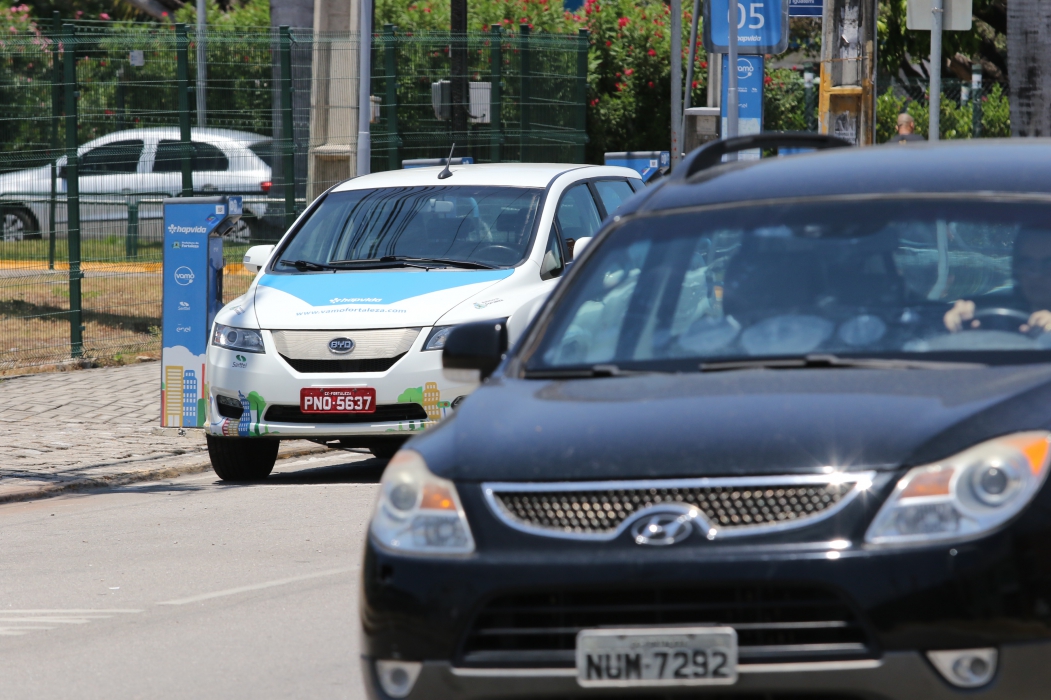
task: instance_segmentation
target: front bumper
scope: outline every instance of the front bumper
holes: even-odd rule
[[[987,700],[1035,700],[1047,697],[1051,683],[1051,642],[1001,646],[998,674],[990,684],[977,690],[955,689],[942,679],[921,653],[913,651],[891,652],[876,660],[758,665],[741,668],[738,682],[734,686],[648,689],[583,689],[577,684],[575,669],[458,669],[447,662],[426,662],[407,699],[458,700],[517,698],[613,698],[629,696],[635,700],[684,696],[694,697],[742,695],[775,699],[786,695],[795,699],[815,693],[843,700],[955,700],[963,698]],[[389,700],[380,687],[371,658],[363,657],[363,672],[369,697],[378,700]]]
[[[344,437],[366,437],[405,438],[434,424],[451,412],[453,400],[472,392],[476,385],[450,382],[443,376],[440,351],[421,352],[429,330],[424,329],[404,356],[386,371],[361,373],[304,373],[296,371],[280,357],[270,331],[262,331],[266,353],[244,353],[209,345],[207,353],[208,407],[207,433],[218,436],[259,437],[299,439],[334,439]],[[275,406],[299,407],[301,389],[307,387],[368,387],[376,389],[376,405],[381,406],[415,403],[422,407],[420,418],[388,421],[368,419],[344,423],[324,421],[312,422],[284,422],[267,419],[267,410]],[[238,419],[222,416],[216,403],[217,394],[241,401],[246,418]]]

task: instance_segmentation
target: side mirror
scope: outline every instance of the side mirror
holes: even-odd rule
[[[542,280],[547,280],[558,276],[561,272],[563,266],[553,251],[548,250],[545,254],[540,267],[540,276]]]
[[[251,247],[247,250],[243,258],[243,265],[246,270],[253,274],[257,273],[266,263],[275,248],[275,245],[260,245]]]
[[[449,378],[458,381],[480,381],[489,377],[501,363],[508,347],[506,321],[486,321],[467,324],[456,327],[448,336],[442,354],[443,366]]]
[[[593,237],[590,236],[586,237],[582,237],[575,240],[573,248],[573,259],[576,260],[580,256],[584,249],[593,239]]]

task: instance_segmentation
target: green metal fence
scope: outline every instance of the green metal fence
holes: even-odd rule
[[[58,18],[40,34],[0,36],[0,336],[0,372],[80,358],[110,361],[159,351],[163,197],[199,194],[241,194],[247,216],[227,238],[224,292],[229,300],[244,292],[252,278],[237,264],[248,245],[275,240],[312,198],[353,173],[358,125],[358,40],[354,35],[267,28],[208,31],[199,38],[192,27],[153,24],[64,23]],[[583,160],[587,37],[472,34],[452,42],[447,34],[410,35],[388,28],[374,36],[373,171],[399,168],[406,159],[445,156],[453,140],[478,162],[515,160],[569,162]],[[441,92],[452,79],[450,53],[466,45],[471,111],[484,106],[487,114],[473,116],[463,133],[454,133]],[[204,60],[206,80],[198,82],[198,57]]]

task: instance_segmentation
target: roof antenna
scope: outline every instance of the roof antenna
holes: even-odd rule
[[[451,148],[450,153],[444,168],[438,175],[438,179],[443,180],[448,178],[452,176],[453,174],[450,169],[451,162],[453,154],[456,145],[457,144],[453,143]]]

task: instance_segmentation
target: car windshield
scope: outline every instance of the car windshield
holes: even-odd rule
[[[309,269],[310,265],[326,266],[348,261],[374,261],[383,258],[397,258],[462,261],[488,267],[508,267],[519,263],[526,255],[542,190],[522,188],[484,186],[427,186],[344,191],[330,193],[299,230],[280,256],[279,270],[295,270],[294,262],[300,262],[299,269]]]
[[[568,284],[539,342],[526,358],[526,371],[589,367],[691,369],[737,361],[758,366],[757,358],[867,357],[943,358],[980,362],[1019,361],[1019,352],[1051,349],[1051,285],[1051,205],[972,198],[942,199],[811,200],[777,204],[718,207],[640,218],[626,222],[600,245]]]

